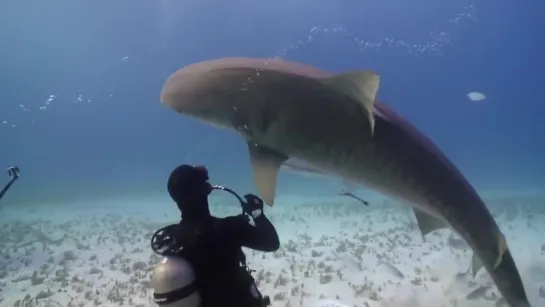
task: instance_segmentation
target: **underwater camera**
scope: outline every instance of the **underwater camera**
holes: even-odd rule
[[[11,166],[7,168],[7,171],[9,176],[14,178],[18,178],[20,170],[19,170],[18,166]]]

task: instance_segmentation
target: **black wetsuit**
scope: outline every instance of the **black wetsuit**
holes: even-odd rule
[[[251,290],[255,286],[253,278],[245,266],[245,256],[241,247],[245,247],[264,252],[273,252],[279,248],[279,240],[277,232],[266,216],[262,215],[255,219],[255,226],[250,225],[246,216],[242,215],[223,218],[207,217],[197,223],[199,227],[189,226],[188,229],[193,229],[193,242],[180,254],[193,265],[197,278],[196,282],[202,298],[202,307],[232,306],[241,307],[256,307],[263,306],[261,297],[257,289]],[[179,224],[183,227],[186,223],[182,220]]]

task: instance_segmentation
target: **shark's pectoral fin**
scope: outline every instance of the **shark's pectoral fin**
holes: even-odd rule
[[[263,198],[264,202],[270,206],[274,205],[275,191],[276,193],[277,178],[280,166],[289,158],[286,156],[268,148],[251,142],[249,142],[248,146],[255,184],[261,197]]]
[[[473,278],[475,278],[477,273],[479,269],[483,267],[483,265],[479,258],[477,257],[475,253],[473,253],[472,258],[471,273],[472,271]]]
[[[436,230],[443,229],[448,227],[447,223],[420,210],[413,208],[414,215],[415,215],[418,226],[421,232],[422,236],[424,236]]]
[[[375,72],[368,70],[366,71],[358,71],[340,74],[324,80],[324,83],[343,93],[358,102],[362,107],[363,112],[369,122],[371,130],[371,135],[373,135],[375,122],[373,112],[373,107],[378,89],[380,77]]]

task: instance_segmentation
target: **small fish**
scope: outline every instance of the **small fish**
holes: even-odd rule
[[[489,286],[479,286],[468,294],[466,297],[467,300],[475,300],[481,298],[483,298],[489,288]]]
[[[469,100],[477,102],[478,101],[482,101],[486,99],[487,98],[485,94],[478,92],[471,92],[466,95],[467,96]]]
[[[379,261],[379,265],[381,265],[387,269],[389,273],[393,274],[392,275],[401,279],[405,279],[405,275],[396,267],[392,264],[388,262],[384,261]]]
[[[341,192],[337,194],[341,196],[346,196],[354,199],[362,203],[367,206],[369,205],[369,202],[357,196],[350,192],[345,191],[341,191]]]

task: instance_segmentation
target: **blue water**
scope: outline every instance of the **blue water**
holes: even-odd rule
[[[542,118],[545,95],[541,73],[545,64],[545,44],[542,38],[542,3],[514,1],[419,1],[414,2],[392,1],[382,4],[368,2],[329,4],[312,1],[257,3],[246,1],[218,3],[209,1],[144,1],[32,3],[12,1],[2,3],[0,38],[2,42],[0,120],[9,122],[0,126],[1,149],[0,160],[6,165],[19,164],[24,177],[4,201],[20,205],[49,199],[90,198],[103,194],[163,192],[166,175],[177,163],[206,163],[216,181],[251,188],[246,150],[238,137],[180,117],[160,105],[158,98],[162,84],[169,74],[185,65],[202,60],[228,56],[279,57],[310,64],[334,72],[366,68],[375,69],[382,77],[379,99],[392,106],[433,139],[479,189],[494,190],[541,189],[545,184],[545,138],[541,136],[545,129]],[[489,99],[476,104],[464,96],[473,91],[485,93]],[[51,94],[57,97],[45,110],[39,111]],[[280,182],[280,192],[289,188]]]
[[[541,198],[545,190],[545,77],[545,5],[538,0],[390,1],[242,1],[181,0],[177,1],[20,1],[5,0],[0,6],[0,168],[15,164],[21,168],[21,177],[1,201],[0,208],[20,208],[113,198],[137,198],[166,194],[166,177],[174,167],[182,163],[203,164],[209,168],[212,180],[243,192],[254,192],[245,143],[236,135],[181,116],[159,104],[159,93],[166,78],[180,67],[199,61],[229,56],[274,57],[310,64],[334,73],[359,69],[373,69],[382,76],[378,98],[407,118],[437,144],[481,193],[514,197],[531,194]],[[331,196],[341,185],[282,173],[278,188],[279,195]],[[487,95],[484,101],[471,101],[465,96],[472,91]],[[10,177],[2,175],[1,180],[8,181]]]

